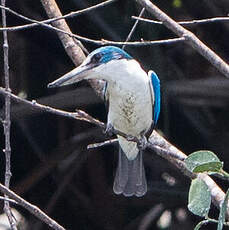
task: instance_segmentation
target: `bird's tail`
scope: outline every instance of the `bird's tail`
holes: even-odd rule
[[[144,167],[143,162],[142,155],[142,151],[139,151],[139,152],[136,158],[132,160],[128,160],[128,159],[125,154],[120,147],[119,150],[119,155],[118,166],[117,168],[113,187],[114,193],[118,194],[122,194],[125,196],[131,196],[136,195],[134,196],[140,197],[144,195],[147,191],[147,186]]]

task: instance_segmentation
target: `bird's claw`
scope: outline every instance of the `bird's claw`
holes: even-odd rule
[[[105,130],[104,129],[104,133],[110,137],[114,134],[114,127],[109,123],[108,123]]]
[[[127,141],[134,141],[135,139],[136,138],[130,135],[127,135],[126,138]]]
[[[148,142],[146,137],[144,136],[142,136],[137,143],[137,146],[139,150],[145,150],[147,146],[147,144]]]

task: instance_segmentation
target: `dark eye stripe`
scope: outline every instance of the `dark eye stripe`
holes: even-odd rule
[[[126,59],[132,59],[132,57],[124,51],[116,47],[110,46],[105,46],[107,47],[102,47],[97,49],[90,54],[91,58],[90,59],[90,64],[92,64],[96,66],[100,64],[105,64],[111,61],[111,60]]]
[[[98,53],[92,56],[94,57],[91,58],[91,62],[94,63],[98,63],[100,60],[102,55]]]

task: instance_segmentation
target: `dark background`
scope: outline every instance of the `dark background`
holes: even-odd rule
[[[86,149],[88,144],[102,141],[106,139],[101,129],[83,121],[77,121],[38,111],[22,104],[12,103],[12,124],[11,135],[12,157],[12,173],[11,188],[28,201],[38,206],[58,222],[68,229],[102,229],[106,230],[121,229],[182,229],[191,230],[201,219],[187,211],[187,202],[190,180],[172,165],[152,152],[146,151],[144,158],[149,190],[143,198],[129,198],[115,195],[112,190],[113,181],[117,158],[117,146],[109,146],[91,150]],[[126,47],[126,51],[139,61],[146,71],[153,69],[161,79],[162,103],[162,110],[157,128],[169,141],[187,154],[200,149],[207,149],[215,152],[221,160],[225,162],[225,170],[228,170],[229,124],[228,118],[229,106],[229,81],[204,58],[186,44],[181,42],[175,44],[135,47]],[[29,30],[9,32],[10,87],[14,93],[29,100],[35,99],[43,104],[69,111],[80,108],[102,121],[106,122],[106,112],[103,102],[94,92],[86,82],[58,89],[47,89],[47,84],[74,68],[55,32],[41,27],[35,27]],[[72,32],[93,39],[125,40],[134,23],[132,15],[137,16],[142,9],[133,1],[118,1],[113,4],[67,20]],[[229,4],[228,0],[191,0],[163,0],[154,3],[176,21],[208,18],[228,15]],[[229,25],[227,21],[186,27],[193,32],[208,46],[227,62],[229,58]],[[177,37],[162,25],[139,22],[132,40],[157,40]],[[6,1],[9,7],[24,15],[39,20],[47,18],[40,1]],[[89,0],[81,1],[74,0],[64,1],[56,1],[64,14],[101,2]],[[47,225],[41,225],[39,221],[23,209],[16,207],[26,218],[29,225],[28,229],[48,229]],[[11,26],[25,24],[25,21],[7,13],[7,24]],[[1,182],[4,182],[4,152],[0,156]],[[3,77],[3,52],[0,52],[1,85],[4,86]],[[99,47],[91,43],[83,43],[89,52]],[[4,139],[2,126],[0,132],[0,148],[4,149]],[[218,210],[212,206],[211,217],[218,217]],[[225,182],[215,179],[224,190],[228,187]],[[170,216],[171,220],[166,228],[161,227]],[[0,96],[2,118],[4,97]],[[204,229],[216,229],[216,225],[210,224]],[[143,17],[152,18],[146,11]],[[167,214],[167,218],[161,218]],[[0,40],[2,47],[2,36]]]

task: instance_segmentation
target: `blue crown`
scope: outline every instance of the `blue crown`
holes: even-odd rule
[[[95,50],[87,56],[90,58],[91,62],[91,63],[98,64],[103,64],[107,63],[112,60],[125,59],[133,59],[130,55],[123,50],[117,47],[113,46],[104,46],[106,47],[101,47]]]

